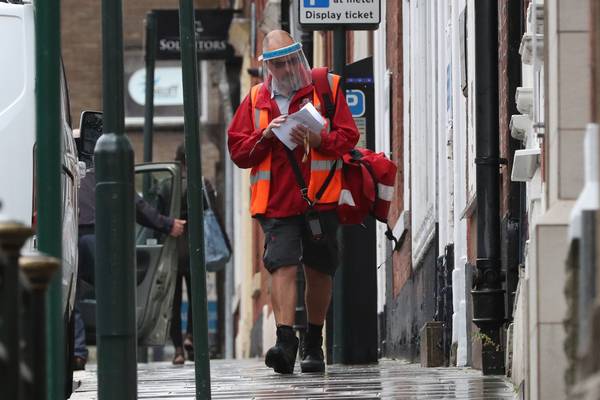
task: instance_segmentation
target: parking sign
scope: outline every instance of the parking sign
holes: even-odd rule
[[[363,91],[359,90],[346,90],[346,101],[353,118],[360,117],[364,116],[365,110],[365,95]]]
[[[302,0],[297,2],[299,10],[298,15],[299,22],[303,29],[330,30],[333,26],[342,27],[355,30],[368,30],[377,29],[380,22],[381,8],[381,0]]]

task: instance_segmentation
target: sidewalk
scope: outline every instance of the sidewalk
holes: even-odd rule
[[[392,360],[381,360],[379,364],[364,366],[328,366],[326,374],[301,374],[297,365],[295,375],[281,375],[273,373],[260,359],[244,360],[211,360],[211,373],[212,399],[266,399],[270,400],[317,399],[503,399],[513,399],[515,395],[512,385],[501,377],[483,377],[479,371],[465,368],[422,368],[418,365]],[[167,362],[138,365],[138,399],[149,399],[194,400],[194,364],[187,362],[185,366],[174,366]],[[83,383],[72,396],[72,400],[96,400],[96,373],[94,365],[90,365],[86,371],[76,372],[74,379]]]

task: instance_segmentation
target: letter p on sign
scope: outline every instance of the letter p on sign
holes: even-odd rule
[[[304,0],[304,7],[309,8],[325,8],[329,7],[329,0]]]
[[[359,90],[346,90],[346,99],[349,109],[351,113],[354,118],[363,116],[365,112],[365,106],[366,108],[365,99],[365,95],[363,91]]]

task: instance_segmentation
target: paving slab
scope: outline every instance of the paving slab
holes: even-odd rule
[[[265,366],[263,360],[257,359],[239,360],[211,360],[211,385],[212,399],[256,399],[275,400],[316,399],[477,399],[515,399],[514,387],[502,376],[482,376],[481,372],[467,368],[422,368],[416,364],[393,360],[380,360],[378,364],[356,366],[338,365],[328,366],[326,373],[301,374],[296,364],[296,373],[292,375],[278,375]],[[194,364],[187,361],[184,366],[174,366],[169,362],[138,364],[138,399],[153,399],[194,400]],[[95,365],[90,365],[86,371],[75,372],[74,380],[82,384],[71,396],[71,400],[93,400],[97,398],[97,385]]]

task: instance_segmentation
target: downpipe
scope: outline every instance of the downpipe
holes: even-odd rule
[[[501,269],[500,247],[499,172],[500,161],[499,155],[498,46],[498,5],[496,0],[480,0],[475,3],[476,105],[476,160],[477,230],[477,260],[472,292],[473,304],[473,321],[480,330],[479,336],[482,343],[482,368],[485,375],[505,374],[504,361],[504,347],[502,331],[505,320],[505,290],[501,287],[504,279]]]

